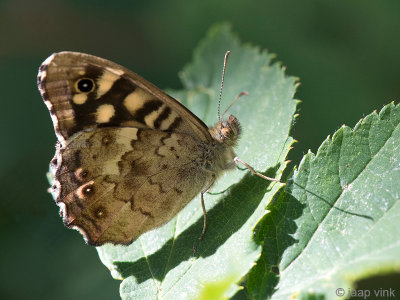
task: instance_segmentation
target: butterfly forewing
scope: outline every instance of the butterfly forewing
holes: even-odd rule
[[[53,123],[60,142],[63,143],[74,134],[88,128],[112,126],[134,126],[140,128],[149,128],[172,132],[180,132],[189,134],[203,141],[210,141],[211,138],[206,125],[178,102],[138,75],[112,62],[90,55],[72,52],[61,52],[51,56],[41,65],[38,77],[38,84],[43,98],[53,116]]]

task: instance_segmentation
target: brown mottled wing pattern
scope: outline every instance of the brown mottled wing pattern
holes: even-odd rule
[[[173,217],[203,188],[206,182],[212,181],[211,174],[199,168],[199,159],[202,153],[194,139],[185,134],[164,132],[151,129],[128,128],[106,128],[78,133],[76,137],[69,142],[65,148],[59,148],[55,159],[58,198],[56,203],[60,206],[64,222],[69,227],[74,227],[80,230],[89,244],[100,245],[109,242],[116,244],[128,244],[145,232],[162,225]]]
[[[206,186],[213,182],[215,175],[200,166],[205,162],[204,154],[213,141],[205,124],[179,103],[148,82],[132,72],[107,60],[81,53],[63,52],[51,56],[41,65],[38,76],[38,85],[43,98],[50,112],[58,139],[57,151],[52,163],[55,176],[54,190],[57,203],[60,207],[64,222],[69,227],[74,227],[82,233],[89,244],[100,245],[108,242],[116,244],[128,244],[145,232],[166,223],[175,215],[197,194]]]

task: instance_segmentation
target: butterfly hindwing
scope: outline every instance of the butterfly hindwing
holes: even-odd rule
[[[127,244],[144,232],[164,224],[180,211],[198,192],[207,182],[212,181],[210,173],[199,169],[196,160],[201,154],[197,145],[192,138],[184,134],[169,133],[150,129],[126,128],[100,128],[79,133],[63,148],[59,147],[56,161],[57,203],[61,208],[64,223],[69,227],[75,227],[81,231],[89,244],[100,245],[108,242]]]

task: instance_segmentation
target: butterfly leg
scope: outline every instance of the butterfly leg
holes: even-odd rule
[[[266,180],[271,181],[280,182],[281,184],[280,180],[274,178],[268,177],[256,171],[249,165],[245,162],[240,159],[239,157],[235,157],[234,160],[236,164],[240,163],[246,167],[246,168],[250,170],[251,173],[260,177]]]
[[[203,227],[202,232],[199,238],[200,242],[203,238],[206,230],[206,216],[207,214],[204,201],[204,194],[210,189],[214,182],[216,177],[214,173],[212,173],[212,181],[208,184],[206,188],[201,191],[201,202],[203,213]]]
[[[206,228],[206,210],[204,200],[204,193],[207,192],[203,190],[201,193],[201,203],[203,211],[203,228],[201,234],[199,238],[200,242],[202,240],[205,234]],[[196,242],[193,246],[193,255],[196,255],[197,251],[197,247]]]
[[[203,227],[202,232],[199,238],[199,240],[202,240],[204,236],[206,229],[206,217],[207,213],[205,208],[204,197],[204,193],[202,190],[201,195],[201,202],[203,213]]]

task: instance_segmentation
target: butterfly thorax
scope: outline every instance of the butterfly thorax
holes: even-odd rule
[[[233,149],[237,144],[241,131],[241,127],[239,121],[233,115],[229,115],[228,119],[218,123],[213,127],[208,129],[214,141],[214,146],[206,161],[212,161],[212,164],[205,164],[206,168],[210,171],[214,172],[217,176],[224,171],[232,168],[235,164],[233,160],[236,155],[235,154]]]

